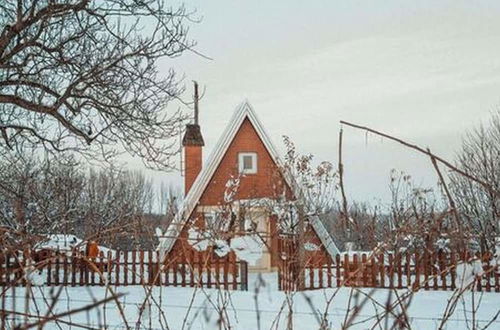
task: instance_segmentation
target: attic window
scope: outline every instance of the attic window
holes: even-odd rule
[[[238,162],[239,172],[245,174],[256,174],[257,172],[257,154],[253,152],[246,152],[242,153],[238,153]]]

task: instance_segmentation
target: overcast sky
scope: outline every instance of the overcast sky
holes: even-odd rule
[[[438,154],[450,159],[458,149],[464,132],[486,121],[491,113],[500,103],[500,1],[436,1],[369,0],[357,1],[185,1],[187,9],[195,9],[202,22],[191,27],[191,37],[198,42],[197,49],[214,60],[187,53],[177,60],[162,61],[159,69],[165,72],[171,67],[186,76],[185,81],[197,80],[207,90],[200,106],[200,122],[206,143],[205,156],[209,154],[237,105],[245,99],[250,101],[277,147],[282,149],[281,135],[289,135],[301,151],[311,153],[319,160],[337,161],[337,145],[340,120],[366,125],[431,149]],[[391,142],[346,127],[344,153],[347,191],[352,198],[369,201],[389,196],[388,184],[390,169],[396,168],[412,175],[418,185],[433,185],[437,180],[429,160],[422,156]],[[158,181],[171,182],[181,187],[182,181],[179,173],[168,174],[148,172]]]

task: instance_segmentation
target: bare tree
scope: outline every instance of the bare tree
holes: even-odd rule
[[[81,237],[91,237],[113,243],[133,234],[139,236],[146,227],[153,233],[152,226],[143,225],[150,220],[145,218],[152,213],[154,198],[152,184],[142,173],[110,168],[98,171],[85,169],[74,165],[69,157],[66,161],[44,160],[34,157],[13,157],[0,160],[0,180],[7,189],[0,189],[0,226],[8,230],[13,241],[20,243],[22,237],[32,238],[56,233],[75,234]]]
[[[109,160],[112,156],[124,151],[139,157],[148,165],[156,168],[169,169],[173,167],[171,156],[178,151],[173,137],[177,134],[178,111],[166,111],[167,102],[177,99],[183,90],[173,69],[161,75],[156,65],[159,59],[177,57],[195,44],[188,40],[186,23],[194,21],[183,6],[176,8],[167,7],[164,0],[110,0],[102,1],[80,0],[6,0],[0,3],[0,152],[11,150],[19,152],[27,148],[40,148],[51,153],[74,151],[88,158]]]
[[[494,247],[494,238],[500,235],[500,197],[493,191],[500,191],[500,112],[496,112],[492,116],[488,126],[480,126],[465,136],[460,150],[457,157],[457,165],[465,172],[475,176],[488,183],[493,189],[487,189],[468,179],[455,173],[451,173],[451,188],[462,216],[481,239],[482,247],[488,249]]]

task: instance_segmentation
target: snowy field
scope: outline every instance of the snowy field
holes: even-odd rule
[[[120,300],[127,323],[121,318],[116,302],[110,302],[90,311],[84,311],[61,319],[70,323],[50,323],[45,326],[49,329],[78,329],[74,324],[84,325],[93,328],[103,328],[105,323],[111,329],[135,328],[170,329],[219,329],[219,321],[222,315],[228,328],[236,329],[285,329],[290,319],[293,323],[293,329],[317,329],[325,316],[331,329],[338,329],[346,319],[346,313],[356,305],[363,305],[352,321],[352,329],[385,328],[385,321],[381,322],[381,327],[377,326],[377,314],[382,315],[383,306],[387,303],[389,295],[394,302],[395,294],[387,290],[380,289],[370,293],[370,289],[356,290],[345,288],[311,291],[297,293],[288,300],[285,293],[276,290],[274,277],[261,280],[253,276],[250,291],[235,291],[227,292],[210,289],[155,287],[138,324],[140,306],[145,302],[146,290],[141,286],[118,287],[115,292],[125,294]],[[487,325],[500,310],[500,293],[475,293],[467,292],[446,324],[445,329],[469,329],[474,321],[481,328]],[[453,292],[420,291],[414,295],[408,308],[409,321],[413,329],[434,329],[438,327],[447,304]],[[56,314],[83,307],[107,296],[104,287],[68,287],[63,290],[53,311]],[[33,287],[35,298],[29,305],[29,314],[45,315],[56,288]],[[8,292],[4,310],[11,311],[15,308],[17,312],[25,313],[25,288],[16,288],[15,293]],[[500,320],[493,320],[488,329],[500,329]],[[475,315],[471,312],[474,304],[480,306]],[[25,321],[25,315],[17,315],[17,322]],[[371,296],[364,305],[360,304],[369,292]],[[8,327],[12,326],[13,317],[9,314]],[[406,290],[397,290],[398,295],[403,296]],[[389,326],[394,320],[394,316],[388,320]],[[359,291],[356,304],[356,296],[350,295]]]

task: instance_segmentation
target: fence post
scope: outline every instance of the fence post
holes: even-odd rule
[[[240,265],[241,281],[241,290],[246,291],[248,290],[248,270],[247,263],[244,261],[240,261]]]

